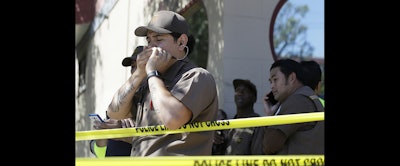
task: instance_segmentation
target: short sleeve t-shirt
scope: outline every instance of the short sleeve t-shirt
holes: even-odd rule
[[[299,123],[283,125],[277,125],[269,126],[269,128],[273,128],[281,130],[284,134],[288,137],[282,150],[277,153],[278,154],[324,154],[324,121],[318,121],[316,122],[311,122]],[[308,96],[314,95],[314,91],[307,86],[303,86],[297,90],[282,103],[278,115],[305,113],[321,111],[323,110],[322,104],[319,101],[317,97],[316,99],[317,102],[313,102]]]
[[[263,154],[262,145],[263,134],[264,132],[262,127],[251,127],[247,128],[240,128],[230,129],[229,132],[228,137],[229,135],[229,141],[228,146],[226,150],[226,155],[261,155]],[[256,113],[254,113],[244,118],[255,117],[260,117],[260,115]],[[235,115],[234,119],[237,119],[237,116]]]
[[[196,122],[213,121],[217,119],[218,100],[215,81],[213,77],[208,71],[193,64],[186,59],[178,61],[165,72],[161,76],[167,88],[171,93],[174,96],[192,111],[193,116],[190,122]],[[192,132],[172,134],[141,136],[133,137],[131,156],[162,156],[211,155],[213,131],[207,131],[203,132]],[[136,127],[163,125],[162,121],[158,117],[157,113],[151,105],[151,100],[148,88],[145,91],[143,98],[138,100],[136,116]]]

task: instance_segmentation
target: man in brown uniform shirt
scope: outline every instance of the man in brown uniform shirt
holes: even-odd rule
[[[281,59],[274,62],[270,68],[270,74],[271,90],[274,97],[280,104],[274,114],[275,115],[295,114],[299,113],[318,112],[324,111],[324,109],[313,89],[303,84],[304,77],[301,64],[296,61],[289,59]],[[312,122],[308,122],[282,125],[264,126],[264,135],[263,148],[266,155],[275,154],[281,155],[288,154],[310,154],[319,155],[324,154],[324,121],[316,121]]]
[[[171,11],[158,11],[152,18],[148,25],[136,28],[135,35],[141,37],[146,37],[148,44],[143,51],[136,58],[137,68],[131,76],[121,88],[115,94],[112,101],[108,107],[107,114],[111,119],[124,119],[130,116],[130,110],[134,108],[133,116],[136,117],[135,122],[136,127],[163,125],[169,129],[174,130],[188,123],[210,121],[216,120],[218,107],[218,100],[215,81],[212,75],[206,70],[191,63],[188,57],[190,46],[194,40],[190,40],[189,27],[183,16]],[[131,156],[174,156],[197,155],[211,155],[212,142],[214,134],[213,130],[212,131],[197,132],[173,134],[138,136],[133,137]]]
[[[248,128],[237,128],[229,130],[228,137],[228,146],[226,150],[226,155],[258,155],[263,154],[262,147],[263,127],[250,127]],[[260,117],[260,115],[254,111],[254,104],[257,100],[257,92],[256,87],[250,80],[236,79],[233,82],[235,93],[234,97],[236,106],[236,114],[233,119],[255,117]]]

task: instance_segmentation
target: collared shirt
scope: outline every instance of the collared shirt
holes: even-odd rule
[[[251,127],[247,128],[240,128],[230,129],[228,135],[228,146],[226,150],[226,154],[229,155],[259,155],[263,154],[262,144],[263,132],[263,128],[261,127]],[[260,117],[260,115],[254,112],[252,114],[246,117],[241,117],[239,118]],[[234,120],[238,118],[236,114],[234,118]]]
[[[193,63],[189,62],[188,58],[183,59],[185,60],[178,61],[171,66],[165,73],[160,73],[162,74],[160,78],[165,82],[166,87],[171,93],[175,97],[191,110],[193,115],[189,123],[194,122],[214,121],[217,117],[218,104],[218,100],[215,81],[212,75],[206,70],[200,67],[196,67]],[[211,155],[212,143],[214,132],[212,131],[206,131],[204,132],[193,132],[172,134],[141,136],[133,137],[131,156],[158,156]],[[138,98],[137,102],[136,119],[136,126],[139,127],[163,125],[162,120],[157,116],[158,112],[151,106],[150,95],[146,82],[142,88],[143,92],[138,92],[142,94],[142,96]]]
[[[324,154],[324,121],[317,121],[313,122],[298,123],[283,125],[276,125],[268,126],[268,128],[278,129],[286,135],[287,139],[283,148],[277,153],[278,155],[293,154]],[[312,98],[312,96],[316,96],[313,90],[307,86],[304,86],[298,89],[283,102],[281,103],[279,112],[276,114],[281,115],[302,113],[317,112],[324,111],[323,107],[321,103],[317,97]],[[264,137],[268,137],[268,135],[264,135]]]

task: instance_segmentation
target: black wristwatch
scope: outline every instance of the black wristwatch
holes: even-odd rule
[[[154,70],[148,73],[147,74],[147,79],[149,79],[149,78],[154,76],[159,77],[160,75],[158,71],[156,70]]]

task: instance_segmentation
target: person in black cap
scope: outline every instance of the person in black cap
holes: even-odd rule
[[[132,115],[135,119],[134,127],[142,127],[162,125],[171,130],[177,129],[188,123],[197,122],[216,121],[218,108],[218,99],[215,80],[212,74],[203,68],[197,66],[190,61],[188,56],[195,41],[190,37],[189,26],[184,17],[175,12],[163,10],[156,12],[150,21],[147,26],[141,26],[135,29],[135,35],[139,37],[145,37],[149,45],[144,47],[143,51],[137,55],[136,61],[137,67],[128,80],[122,85],[114,96],[107,110],[107,115],[112,119],[118,120],[127,118]],[[140,136],[136,136],[130,141],[132,144],[131,156],[188,156],[211,155],[213,131],[206,131],[202,132],[188,132],[175,134],[171,134]],[[132,100],[132,96],[139,96],[136,100]],[[106,128],[107,122],[101,124]]]
[[[135,69],[136,67],[136,59],[138,54],[143,51],[144,46],[137,46],[134,51],[130,57],[127,57],[123,59],[122,64],[125,68],[126,67],[134,65]]]
[[[91,140],[90,143],[90,151],[98,158],[103,158],[109,156],[130,156],[132,146],[130,142],[131,138],[126,138],[122,139],[105,139]],[[137,46],[134,51],[130,57],[127,57],[122,60],[122,66],[126,67],[130,66],[131,68],[131,75],[136,69],[136,59],[138,54],[143,51],[144,46]],[[115,128],[120,128],[133,127],[134,121],[135,120],[132,117],[121,120],[121,126],[117,125],[113,126],[109,126],[107,127],[108,129]],[[100,124],[101,123],[96,123],[94,124],[94,128],[99,129],[101,129]],[[106,119],[109,119],[108,115]],[[124,141],[124,140],[128,140],[129,141]]]
[[[230,129],[228,133],[228,146],[226,150],[226,155],[259,155],[263,154],[262,143],[263,131],[262,127],[252,127],[248,128],[240,128]],[[236,106],[236,113],[233,119],[243,118],[256,117],[260,117],[260,115],[254,111],[254,104],[257,100],[257,90],[255,85],[249,80],[239,79],[233,80],[234,89],[235,93],[234,98]]]

